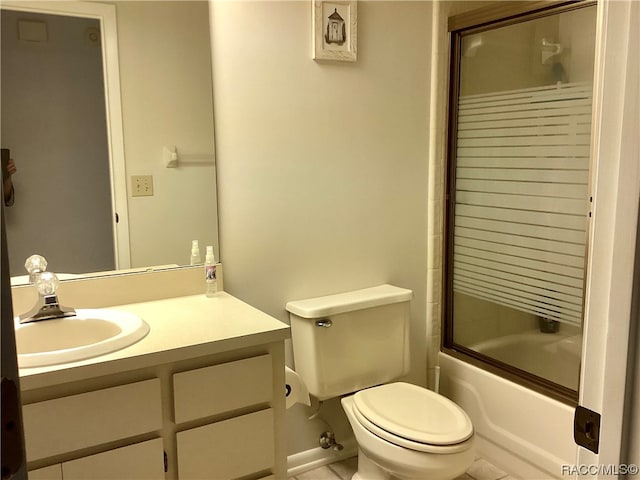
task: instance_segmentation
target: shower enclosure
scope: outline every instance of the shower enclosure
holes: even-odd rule
[[[590,213],[590,149],[596,21],[596,5],[583,2],[452,32],[452,50],[448,165],[445,315],[443,342],[445,352],[568,403],[576,403],[580,366],[587,243]]]

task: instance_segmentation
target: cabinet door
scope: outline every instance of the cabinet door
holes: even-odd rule
[[[178,461],[179,480],[212,479],[220,480],[235,478],[274,468],[274,438],[273,409],[268,409],[177,433]]]
[[[62,472],[64,480],[164,480],[164,452],[161,438],[148,441],[63,463]]]

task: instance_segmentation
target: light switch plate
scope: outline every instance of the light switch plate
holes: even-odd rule
[[[153,177],[150,175],[132,175],[131,178],[131,183],[132,197],[143,196],[153,196]]]

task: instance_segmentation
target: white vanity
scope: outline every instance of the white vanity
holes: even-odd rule
[[[287,325],[223,292],[210,299],[192,291],[202,289],[201,270],[156,273],[146,279],[138,276],[92,280],[91,289],[82,283],[65,285],[67,292],[60,291],[61,298],[67,303],[86,308],[77,302],[93,292],[108,288],[107,296],[98,307],[125,311],[142,317],[150,326],[150,333],[137,343],[116,352],[72,363],[20,370],[26,448],[30,479],[227,479],[286,478],[286,455],[284,443],[284,340],[291,336]],[[182,296],[168,298],[162,291],[168,280]],[[146,301],[122,304],[114,303],[123,298],[129,299],[133,290]],[[14,308],[18,309],[27,292],[14,291]]]

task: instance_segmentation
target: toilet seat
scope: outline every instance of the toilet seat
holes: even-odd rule
[[[354,413],[359,422],[372,433],[394,444],[414,450],[433,453],[452,453],[469,448],[468,441],[473,435],[473,426],[467,414],[457,405],[445,397],[418,386],[401,382],[365,389],[354,394]]]

